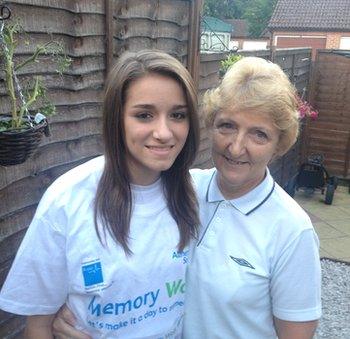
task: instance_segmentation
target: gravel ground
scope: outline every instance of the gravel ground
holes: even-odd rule
[[[322,273],[322,302],[323,314],[315,338],[320,339],[350,339],[350,263],[339,262],[327,259],[321,259]]]

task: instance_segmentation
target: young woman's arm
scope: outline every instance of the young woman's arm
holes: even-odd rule
[[[53,339],[54,337],[52,331],[52,323],[55,316],[54,314],[52,315],[42,315],[28,316],[27,318],[25,330],[25,338],[28,339]]]
[[[317,320],[313,321],[302,322],[286,321],[274,317],[274,323],[277,335],[279,339],[296,339],[294,338],[303,339],[312,339],[316,330],[318,322]]]

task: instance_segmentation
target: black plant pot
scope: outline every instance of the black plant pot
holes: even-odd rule
[[[38,124],[35,124],[31,127],[27,127],[16,129],[8,130],[0,132],[0,166],[10,166],[20,164],[26,161],[34,152],[37,148],[41,141],[43,134],[49,137],[48,121],[45,119]],[[10,120],[9,116],[4,115],[0,115],[0,120]],[[31,116],[32,121],[34,121],[34,117]],[[23,118],[27,119],[28,122],[28,118]]]

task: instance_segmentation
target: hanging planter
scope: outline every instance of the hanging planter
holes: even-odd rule
[[[42,139],[43,135],[49,136],[49,127],[46,118],[42,119],[38,124],[30,122],[35,120],[35,116],[25,117],[25,124],[29,127],[8,130],[0,132],[0,166],[10,166],[20,164],[24,162],[35,152]],[[9,121],[11,120],[11,116],[0,116],[0,122]]]
[[[36,48],[33,53],[19,63],[15,63],[14,58],[14,54],[17,44],[16,35],[24,30],[16,19],[5,26],[4,21],[8,19],[11,15],[10,9],[6,6],[1,6],[0,25],[0,53],[1,61],[4,66],[4,83],[9,99],[11,114],[4,114],[4,107],[0,107],[0,165],[5,166],[16,165],[24,162],[31,156],[38,146],[44,134],[49,136],[48,124],[46,116],[55,113],[55,107],[46,96],[46,87],[42,78],[33,74],[31,81],[22,81],[22,85],[17,76],[19,70],[31,64],[41,62],[40,57],[42,55],[48,56],[56,63],[57,67],[56,72],[60,74],[70,66],[71,59],[66,56],[63,51],[62,43],[52,40],[40,45],[31,44]],[[29,113],[34,111],[33,106],[41,113]]]

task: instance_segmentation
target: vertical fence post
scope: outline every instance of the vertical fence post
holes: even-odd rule
[[[190,0],[190,6],[189,29],[187,61],[187,66],[189,71],[192,76],[197,87],[198,87],[199,79],[200,52],[200,15],[202,8],[202,0]]]
[[[272,62],[274,62],[275,58],[276,46],[274,44],[274,38],[273,31],[269,30],[270,34],[270,39],[269,60]]]
[[[310,56],[310,70],[308,84],[308,88],[307,97],[305,98],[313,107],[314,105],[314,101],[316,90],[317,75],[318,71],[317,67],[319,58],[319,54],[317,52],[316,57],[316,62],[312,61],[312,53]],[[310,150],[309,152],[310,144],[310,137],[309,122],[306,118],[305,120],[302,132],[302,147],[301,158],[302,162],[306,161],[308,154],[309,156]]]
[[[113,18],[114,0],[105,0],[105,21],[106,39],[105,44],[106,42],[106,73],[108,74],[109,70],[110,70],[113,63]]]
[[[284,154],[281,159],[281,184],[283,188],[286,184],[287,184],[289,180],[291,180],[294,175],[290,166],[286,166],[286,162],[288,155],[289,152],[293,151],[294,153],[294,149],[297,145],[293,145],[293,146],[287,154]],[[296,89],[296,82],[297,78],[295,76],[295,52],[293,52],[292,57],[291,55],[292,61],[291,72],[289,78],[291,83],[293,83]],[[275,60],[275,54],[271,54],[271,59]],[[289,56],[285,57],[288,58]],[[289,174],[293,173],[292,174],[292,175]],[[297,153],[297,148],[296,151]]]
[[[292,60],[291,77],[291,81],[294,83],[295,87],[296,89],[297,87],[297,75],[296,77],[295,72],[296,64],[295,66],[296,60],[296,56],[293,51]]]
[[[345,164],[344,168],[343,177],[346,178],[348,177],[350,157],[350,131],[349,134],[346,148],[345,155]],[[349,192],[350,194],[350,191]]]

